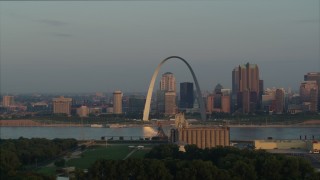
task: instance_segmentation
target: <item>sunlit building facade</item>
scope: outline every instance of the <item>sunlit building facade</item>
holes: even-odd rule
[[[163,73],[160,83],[160,90],[167,91],[171,91],[176,92],[176,81],[174,76],[173,73],[169,72],[168,72],[164,74]]]
[[[9,107],[13,105],[14,105],[14,96],[9,96],[5,95],[7,96],[3,96],[2,102],[2,106],[5,107]]]
[[[65,114],[69,116],[71,115],[71,106],[72,98],[66,98],[62,96],[58,97],[60,98],[53,98],[53,113],[56,114]]]
[[[176,93],[171,91],[172,92],[166,92],[165,95],[165,115],[171,116],[169,115],[175,115],[177,111],[176,102]]]
[[[114,91],[113,94],[113,114],[122,114],[122,92],[120,91]]]
[[[247,114],[248,113],[253,112],[260,108],[261,99],[263,86],[263,82],[264,81],[260,80],[259,73],[259,69],[257,65],[255,64],[250,64],[248,63],[244,65],[241,65],[233,69],[232,74],[232,90],[233,102],[232,106],[234,111],[239,110],[241,109],[243,113]]]
[[[176,95],[176,81],[174,75],[170,72],[168,72],[163,74],[161,79],[160,82],[160,90],[158,90],[157,95],[157,112],[160,114],[164,113],[164,115],[169,116],[173,115],[177,112]]]
[[[197,146],[199,148],[205,149],[206,148],[212,148],[218,146],[230,146],[230,128],[228,127],[187,127],[189,128],[184,128],[172,129],[171,132],[171,141],[176,142],[188,144],[193,144]]]

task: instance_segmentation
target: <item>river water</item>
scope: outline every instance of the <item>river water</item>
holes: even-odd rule
[[[80,140],[96,139],[95,140],[101,139],[102,136],[123,136],[125,137],[134,136],[138,137],[139,136],[149,137],[157,135],[157,127],[141,127],[119,128],[103,128],[81,127],[0,127],[0,137],[3,139],[16,139],[20,137],[29,138],[45,138],[49,139],[60,138],[74,138]],[[307,139],[320,139],[320,127],[276,127],[247,127],[249,128],[241,127],[231,127],[230,130],[230,140],[245,140],[266,139],[271,136],[274,139],[300,139],[300,135],[303,140],[306,136]],[[169,134],[170,127],[164,127],[164,131],[168,136]]]

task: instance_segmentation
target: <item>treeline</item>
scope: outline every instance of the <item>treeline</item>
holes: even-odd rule
[[[230,147],[218,147],[210,149],[200,149],[193,145],[189,145],[185,146],[186,152],[180,152],[178,146],[174,145],[162,145],[154,147],[146,156],[145,159],[131,159],[119,161],[109,160],[100,160],[94,163],[88,171],[88,174],[78,170],[76,173],[76,179],[161,179],[165,180],[170,179],[180,180],[193,179],[225,179],[223,180],[234,179],[252,180],[259,179],[302,179],[319,180],[320,176],[314,169],[309,162],[304,159],[295,157],[289,157],[282,155],[277,155],[268,153],[262,150],[241,150]]]
[[[9,140],[0,139],[0,169],[1,179],[9,179],[14,177],[18,178],[27,175],[38,176],[33,173],[26,173],[27,170],[48,162],[53,159],[62,155],[68,150],[73,149],[77,147],[77,141],[74,139],[56,139],[50,140],[42,138],[35,138],[29,139],[20,137],[19,139],[7,139]]]

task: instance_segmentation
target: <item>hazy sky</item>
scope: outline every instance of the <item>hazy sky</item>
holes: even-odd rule
[[[137,92],[146,91],[153,72],[162,59],[174,55],[181,56],[189,62],[198,78],[202,90],[212,90],[217,83],[221,83],[225,88],[231,88],[231,72],[234,67],[248,62],[258,64],[261,78],[265,80],[265,87],[291,87],[296,90],[303,79],[303,75],[312,71],[320,71],[319,42],[319,12],[320,6],[318,0],[270,0],[266,1],[248,0],[235,0],[213,1],[65,1],[21,2],[0,2],[0,27],[1,93],[24,92],[108,92],[118,89],[124,91]],[[187,68],[182,62],[173,59],[164,65],[159,75],[168,71],[174,73],[178,82],[193,81]]]

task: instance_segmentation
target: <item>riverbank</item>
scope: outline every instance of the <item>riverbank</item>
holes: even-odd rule
[[[106,124],[95,124],[67,123],[69,122],[63,123],[56,123],[40,122],[32,120],[23,119],[21,120],[0,120],[0,127],[83,127],[102,128],[127,128],[136,127],[151,126],[155,126],[151,124],[120,124],[116,123]]]
[[[0,120],[0,127],[34,127],[40,126],[51,127],[63,127],[67,126],[78,127],[85,126],[82,124],[74,124],[68,123],[70,124],[64,123],[55,124],[45,123],[41,123],[36,121],[24,119],[25,120]]]
[[[319,127],[320,129],[320,124],[300,124],[284,125],[280,125],[276,124],[274,125],[228,125],[228,127],[233,128],[287,128],[285,127],[290,128],[294,128],[307,127],[305,128],[312,127]]]
[[[23,119],[19,120],[0,120],[0,127],[88,127],[97,128],[91,124],[71,123],[65,122],[67,123],[52,123],[30,120],[26,119]],[[227,124],[228,127],[243,128],[275,128],[280,127],[278,128],[289,127],[320,127],[320,120],[308,120],[301,123],[293,124]],[[155,127],[158,125],[156,124],[133,124],[129,123],[123,124],[113,123],[103,127],[116,128],[120,128],[141,127],[146,126],[151,127]],[[211,124],[209,121],[208,123],[200,125],[190,125],[193,126],[222,126],[218,124]],[[171,126],[175,124],[160,123],[165,126]]]

